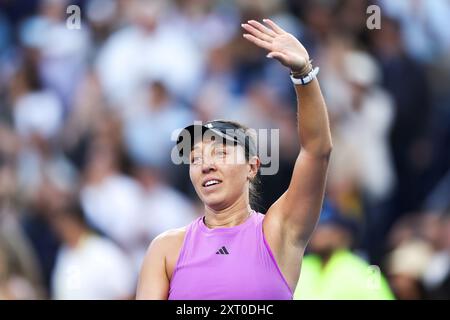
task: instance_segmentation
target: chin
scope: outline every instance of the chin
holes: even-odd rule
[[[214,210],[221,210],[227,207],[227,202],[225,198],[225,197],[222,196],[217,194],[215,195],[213,195],[203,196],[201,200],[206,206]]]
[[[225,208],[226,208],[225,201],[224,203],[223,199],[209,199],[202,202],[208,207],[214,210],[221,210]]]

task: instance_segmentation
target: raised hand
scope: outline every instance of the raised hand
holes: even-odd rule
[[[285,31],[270,19],[264,19],[263,22],[268,25],[268,27],[254,20],[251,20],[241,26],[249,33],[243,34],[243,37],[258,46],[269,51],[268,58],[273,58],[278,60],[285,66],[291,69],[295,73],[303,74],[309,72],[311,67],[310,60],[308,53],[300,41],[291,34]]]

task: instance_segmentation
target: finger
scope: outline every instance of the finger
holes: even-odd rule
[[[260,39],[266,41],[270,43],[273,41],[273,38],[261,32],[252,26],[248,24],[242,24],[242,27],[251,34]]]
[[[244,34],[243,37],[245,38],[256,45],[260,47],[270,51],[271,49],[271,43],[267,42],[263,40],[261,40],[254,36],[250,34]]]
[[[257,21],[253,20],[249,20],[248,23],[249,24],[263,33],[266,34],[271,37],[276,37],[277,35],[274,31],[268,28],[262,24]]]
[[[275,33],[280,34],[284,34],[285,32],[282,28],[277,25],[276,23],[269,19],[263,19],[263,23],[264,22],[270,26],[275,32]]]

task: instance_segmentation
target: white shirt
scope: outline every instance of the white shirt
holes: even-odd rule
[[[63,118],[63,107],[61,102],[53,92],[49,91],[35,91],[22,96],[18,99],[14,108],[14,117],[15,127],[21,136],[28,137],[33,134],[36,133],[45,138],[50,138],[56,135],[62,126]]]
[[[96,63],[96,69],[101,83],[107,97],[118,106],[128,106],[144,81],[151,79],[162,81],[174,95],[189,97],[198,87],[203,68],[201,51],[172,26],[159,27],[152,33],[146,33],[136,26],[129,26],[115,32],[106,42],[99,52]]]
[[[350,179],[354,179],[367,191],[369,196],[374,199],[382,199],[390,193],[395,184],[395,176],[388,144],[388,131],[393,120],[394,114],[391,98],[381,89],[372,89],[364,98],[359,111],[348,110],[334,129],[333,143],[335,146],[330,164],[330,183],[333,184]]]
[[[63,247],[59,252],[57,258],[55,268],[52,275],[52,284],[53,298],[62,300],[69,299],[84,299],[93,300],[97,299],[106,300],[125,298],[133,294],[136,282],[136,275],[128,258],[119,249],[113,242],[95,235],[89,235],[75,248]]]
[[[115,241],[131,255],[134,257],[136,269],[139,264],[146,245],[145,240],[146,235],[145,224],[142,223],[144,216],[142,209],[143,201],[143,190],[137,182],[133,179],[123,175],[116,174],[105,178],[102,182],[96,185],[87,185],[82,188],[81,193],[81,203],[86,215],[88,221]]]

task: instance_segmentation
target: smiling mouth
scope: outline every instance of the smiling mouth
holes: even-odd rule
[[[203,187],[208,188],[222,183],[222,181],[215,179],[211,179],[213,180],[209,180],[202,184]]]

